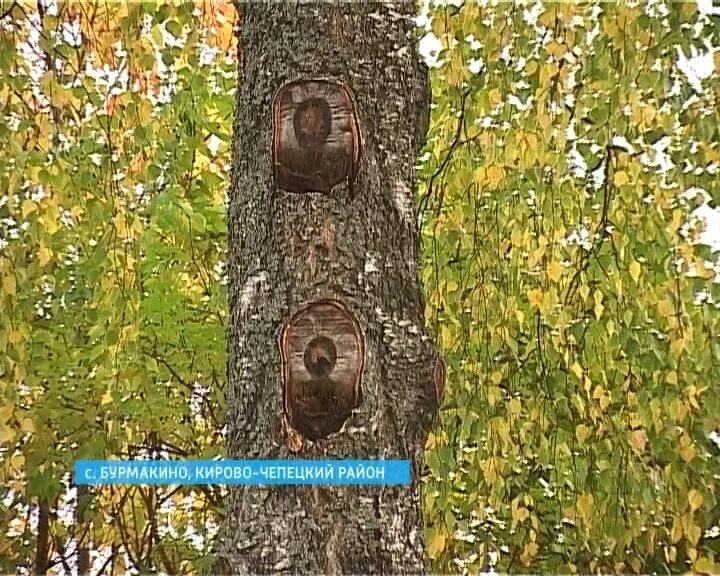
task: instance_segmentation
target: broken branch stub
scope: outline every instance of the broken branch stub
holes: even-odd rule
[[[328,193],[336,185],[346,179],[352,184],[358,169],[361,151],[361,136],[354,103],[350,91],[344,84],[322,80],[303,80],[287,83],[279,89],[273,100],[273,158],[275,186],[289,192],[317,192]]]
[[[283,376],[284,404],[285,415],[290,426],[304,437],[313,440],[324,438],[339,431],[354,409],[358,407],[361,399],[361,378],[364,362],[365,344],[358,320],[343,303],[333,300],[320,300],[308,304],[293,315],[284,325],[280,340]]]

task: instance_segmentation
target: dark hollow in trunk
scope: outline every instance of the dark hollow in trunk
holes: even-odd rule
[[[286,191],[303,192],[328,192],[343,179],[353,182],[359,164],[361,149],[361,139],[353,100],[345,85],[324,80],[316,81],[301,80],[290,83],[280,88],[274,99],[273,110],[273,154],[276,186]]]
[[[438,403],[435,378],[437,354],[424,326],[424,301],[418,276],[419,237],[415,209],[415,161],[425,139],[429,110],[427,67],[420,63],[415,46],[415,3],[369,4],[352,2],[307,4],[239,2],[241,17],[241,56],[229,212],[230,322],[227,403],[228,457],[236,459],[411,459],[412,486],[237,486],[230,489],[227,518],[221,531],[214,572],[237,573],[420,573],[425,571],[419,486],[423,449]],[[326,299],[340,301],[360,323],[364,342],[360,400],[337,432],[314,442],[291,427],[284,411],[281,334],[288,320],[310,303]],[[343,84],[351,91],[362,138],[362,150],[352,192],[346,179],[327,192],[291,193],[275,187],[273,157],[273,97],[288,82],[323,79]],[[308,370],[329,372],[343,353],[327,344],[320,329]]]
[[[283,387],[286,424],[303,436],[312,440],[324,439],[339,431],[361,400],[361,388],[360,384],[365,354],[364,338],[358,321],[342,303],[330,300],[313,302],[295,314],[283,329],[280,341],[283,364]]]

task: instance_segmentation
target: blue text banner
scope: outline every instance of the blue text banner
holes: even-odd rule
[[[135,460],[131,461],[109,460],[77,460],[75,464],[75,483],[79,485],[186,485],[209,484],[245,485],[410,485],[410,460]]]

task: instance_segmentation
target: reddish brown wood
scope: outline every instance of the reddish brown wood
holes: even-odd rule
[[[275,183],[278,188],[290,192],[317,192],[328,193],[335,186],[344,180],[352,183],[358,170],[362,146],[359,124],[350,90],[344,84],[323,80],[303,80],[288,83],[279,89],[273,100],[273,159]]]
[[[313,302],[298,310],[284,326],[280,339],[283,373],[284,399],[284,410],[289,426],[306,438],[316,440],[337,432],[361,401],[361,379],[365,353],[365,343],[359,322],[349,309],[339,301],[326,299]]]
[[[291,453],[297,453],[301,451],[304,445],[304,438],[288,423],[286,414],[283,414],[282,423],[282,429],[286,445]]]

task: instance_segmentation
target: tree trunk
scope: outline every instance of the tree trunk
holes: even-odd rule
[[[230,323],[227,404],[228,457],[235,459],[411,459],[412,486],[232,486],[214,571],[224,573],[420,573],[425,571],[419,489],[424,444],[439,403],[434,373],[442,373],[436,351],[424,327],[424,301],[418,277],[419,238],[415,209],[415,161],[425,139],[429,113],[428,71],[418,58],[415,40],[415,3],[373,4],[354,2],[306,4],[241,2],[241,56],[229,212]],[[339,109],[340,93],[316,119],[332,131],[345,127],[342,137],[352,138],[352,122],[339,122],[353,105],[362,139],[356,178],[352,179],[352,153],[339,152],[326,163],[317,155],[308,161],[310,176],[346,170],[348,177],[328,191],[289,192],[279,186],[273,151],[283,120],[273,116],[274,95],[289,82],[324,79],[345,84],[353,102],[345,112]],[[347,337],[336,339],[337,351],[324,335],[323,311],[307,325],[319,336],[315,368],[348,381],[348,397],[336,401],[352,408],[337,421],[305,426],[288,398],[293,362],[301,363],[302,356],[280,348],[294,346],[286,335],[292,317],[313,302],[339,302],[336,312],[350,319],[333,327]],[[348,345],[361,356],[359,365],[342,357]],[[353,366],[362,373],[356,398],[354,394]],[[305,367],[312,374],[308,359],[312,343],[305,350]],[[342,366],[333,373],[322,364]],[[359,327],[358,334],[351,335],[351,325]]]

